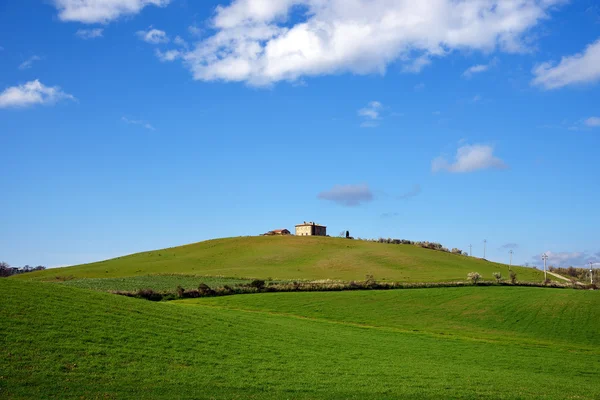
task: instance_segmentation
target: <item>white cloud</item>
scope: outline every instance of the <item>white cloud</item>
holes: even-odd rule
[[[196,36],[200,36],[202,33],[202,29],[201,29],[194,25],[192,25],[188,27],[188,31],[191,35]]]
[[[469,78],[474,74],[484,72],[488,70],[489,69],[489,65],[485,65],[481,64],[480,65],[476,65],[471,67],[464,71],[462,75],[465,77],[469,77]]]
[[[584,122],[586,126],[591,127],[600,127],[600,117],[589,117],[591,118],[587,118]]]
[[[152,44],[156,44],[165,43],[169,42],[169,39],[165,31],[154,29],[151,26],[147,31],[141,30],[136,32],[136,35],[142,40],[148,43]]]
[[[246,82],[252,85],[267,85],[284,80],[292,81],[305,77],[348,72],[357,74],[384,73],[389,64],[399,61],[405,71],[418,71],[437,57],[442,57],[455,50],[480,51],[490,52],[498,49],[509,52],[521,51],[525,46],[525,36],[541,20],[547,18],[550,9],[562,0],[352,0],[234,0],[226,6],[218,6],[211,24],[216,33],[200,41],[183,58],[184,63],[191,71],[195,79],[207,81],[221,80]],[[298,18],[288,19],[292,9]]]
[[[31,68],[34,62],[39,61],[42,59],[42,58],[36,55],[34,55],[22,63],[20,64],[18,68],[21,70],[23,70]]]
[[[18,86],[9,87],[0,93],[0,108],[23,108],[39,104],[46,105],[50,105],[64,99],[75,100],[73,96],[62,91],[59,86],[49,87],[44,85],[38,80],[34,80]]]
[[[376,121],[380,119],[380,113],[383,108],[383,106],[380,102],[376,101],[371,101],[367,107],[358,110],[357,114],[365,120],[361,123],[361,127],[366,128],[372,128],[378,126],[378,121]]]
[[[494,150],[492,146],[479,144],[471,145],[467,144],[458,148],[453,164],[444,157],[438,157],[432,161],[432,171],[437,172],[445,170],[454,173],[461,173],[472,172],[478,170],[492,168],[503,169],[508,167],[500,158],[493,155]]]
[[[555,89],[570,85],[582,85],[588,83],[594,83],[600,81],[600,39],[591,44],[581,53],[569,56],[563,57],[558,65],[554,65],[550,62],[546,62],[538,65],[533,69],[534,78],[532,84],[539,86],[545,89]]]
[[[145,128],[145,129],[152,130],[152,131],[157,130],[151,124],[141,120],[132,120],[125,117],[122,117],[121,120],[126,123],[128,124],[139,125]]]
[[[319,193],[318,198],[320,199],[332,201],[340,205],[350,207],[357,206],[363,203],[371,202],[373,199],[373,195],[367,184],[359,184],[357,185],[336,185],[330,190]]]
[[[101,28],[95,28],[93,29],[80,29],[76,31],[76,36],[84,40],[97,38],[103,36],[103,29]]]
[[[180,36],[176,36],[174,40],[173,39],[173,43],[179,46],[187,48],[188,47],[188,43],[182,38]]]
[[[359,115],[366,118],[376,120],[374,119],[379,119],[381,108],[382,110],[382,104],[377,101],[373,101],[368,104],[368,106],[359,110],[358,111],[358,115]]]
[[[493,58],[488,64],[480,64],[469,67],[468,69],[463,72],[462,76],[465,78],[469,79],[475,74],[481,73],[487,71],[496,65],[498,61],[497,58]]]
[[[107,23],[123,16],[134,15],[138,13],[145,7],[149,5],[164,7],[168,5],[171,0],[53,0],[54,6],[58,10],[60,20],[73,22],[73,21],[90,24],[95,23]]]
[[[156,49],[155,53],[159,60],[163,62],[170,62],[175,60],[181,57],[182,55],[181,51],[177,50],[170,50],[163,52],[158,49]]]

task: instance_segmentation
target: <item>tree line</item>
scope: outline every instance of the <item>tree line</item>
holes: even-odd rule
[[[18,267],[11,267],[8,263],[4,262],[0,262],[0,277],[8,277],[14,275],[31,272],[35,271],[46,270],[46,267],[41,265],[34,267],[27,265],[20,268]]]

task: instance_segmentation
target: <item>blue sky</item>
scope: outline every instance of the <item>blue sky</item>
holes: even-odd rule
[[[600,70],[600,8],[595,1],[522,0],[502,1],[398,0],[240,0],[195,2],[182,0],[23,0],[18,2],[0,1],[0,145],[3,160],[0,172],[0,259],[14,265],[69,265],[219,237],[253,235],[312,219],[326,225],[331,236],[348,229],[355,237],[385,237],[435,241],[483,255],[483,239],[487,239],[487,258],[507,263],[512,248],[516,264],[538,264],[541,252],[547,252],[553,265],[579,265],[600,260],[599,228]]]

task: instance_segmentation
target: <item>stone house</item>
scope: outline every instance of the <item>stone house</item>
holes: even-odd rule
[[[327,236],[326,230],[326,226],[319,225],[313,222],[308,222],[304,221],[304,223],[295,226],[295,232],[296,236]]]

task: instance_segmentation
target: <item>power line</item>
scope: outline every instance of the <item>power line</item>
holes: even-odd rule
[[[589,263],[590,267],[590,276],[591,284],[593,284],[593,262],[590,261]]]
[[[512,249],[509,251],[510,257],[509,270],[512,265],[512,259],[513,253],[514,253]]]
[[[486,259],[486,247],[487,241],[488,240],[484,239],[484,254],[483,259]]]
[[[470,253],[469,251],[471,258],[472,256],[472,245],[471,244],[469,245],[470,251]]]

